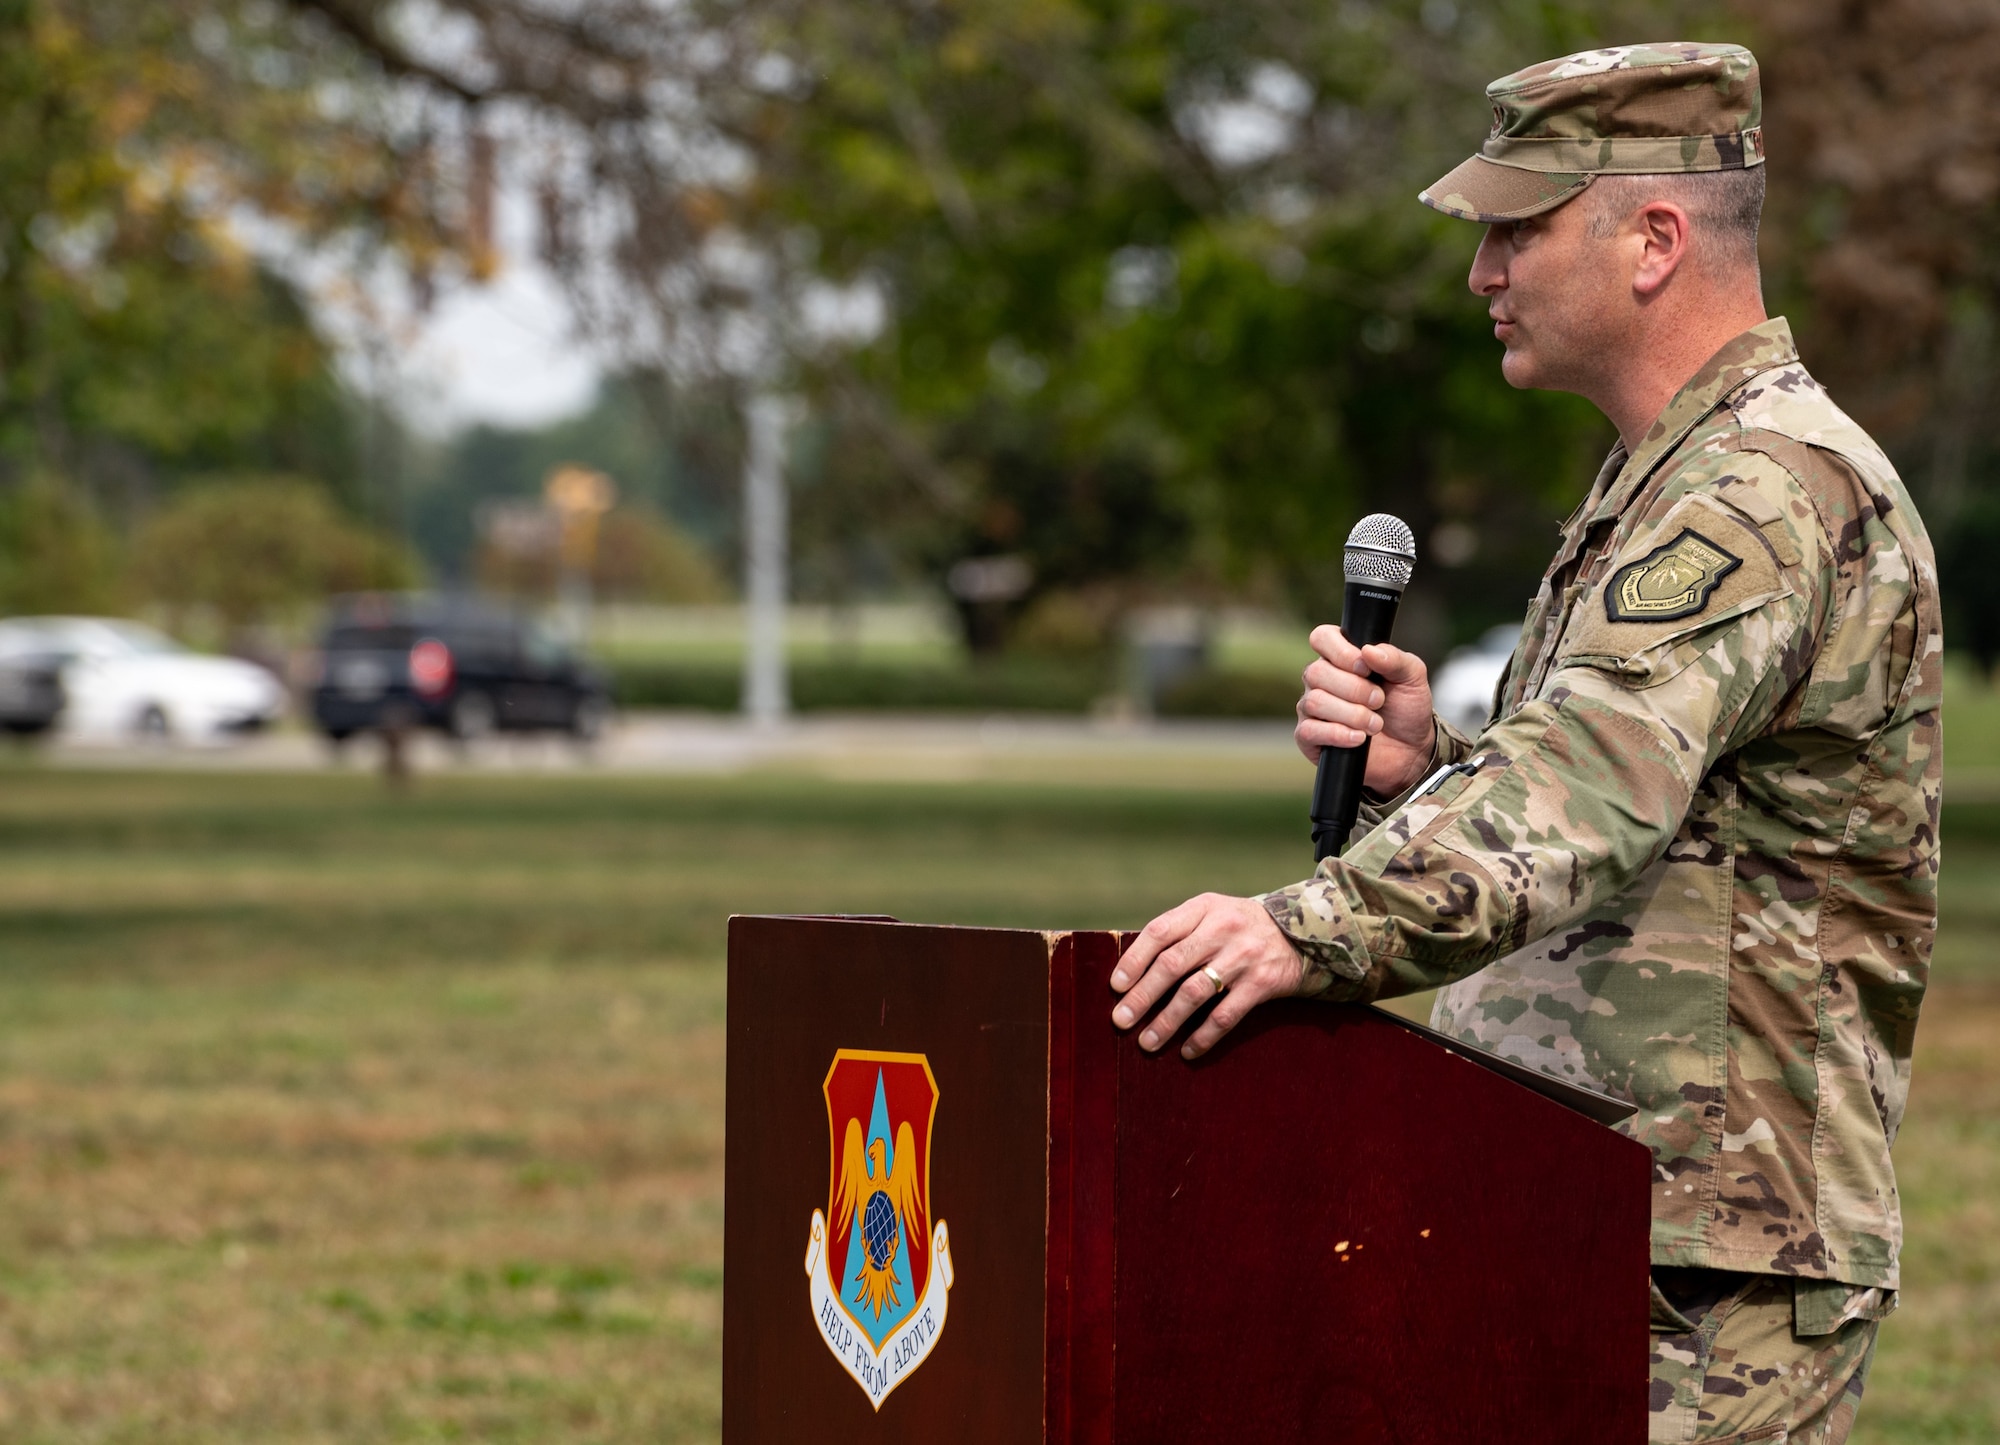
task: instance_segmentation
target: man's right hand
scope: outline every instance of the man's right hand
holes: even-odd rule
[[[1333,625],[1315,627],[1309,641],[1319,656],[1303,673],[1305,692],[1298,704],[1295,740],[1308,761],[1316,762],[1325,747],[1353,747],[1372,737],[1364,785],[1378,797],[1394,797],[1415,784],[1432,766],[1435,741],[1432,698],[1425,664],[1419,657],[1384,643],[1358,649]],[[1379,685],[1369,679],[1372,672],[1383,680]]]

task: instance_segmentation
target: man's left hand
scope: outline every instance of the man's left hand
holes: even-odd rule
[[[1169,1001],[1157,1016],[1146,1023],[1138,1041],[1151,1052],[1163,1047],[1190,1015],[1221,992],[1226,995],[1182,1048],[1183,1057],[1193,1059],[1208,1051],[1256,1005],[1268,999],[1295,995],[1303,985],[1305,970],[1300,955],[1263,906],[1255,900],[1212,894],[1201,895],[1153,919],[1122,957],[1110,980],[1113,988],[1125,994],[1113,1011],[1113,1022],[1121,1029],[1133,1028],[1163,997]]]

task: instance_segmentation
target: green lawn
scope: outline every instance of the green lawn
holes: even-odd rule
[[[910,919],[1040,926],[1126,926],[1202,887],[1247,892],[1301,875],[1307,854],[1297,793],[1106,792],[817,782],[443,778],[397,800],[367,777],[116,776],[15,769],[0,772],[0,1432],[7,1442],[648,1441],[715,1439],[719,1363],[724,919],[732,911],[883,911]],[[1992,1440],[2000,1426],[2000,976],[1983,929],[2000,925],[2000,806],[1950,813],[1945,930],[1901,1162],[1911,1231],[1905,1308],[1888,1327],[1857,1442]]]

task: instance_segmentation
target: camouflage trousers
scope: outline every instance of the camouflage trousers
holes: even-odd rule
[[[1790,1445],[1844,1445],[1855,1419],[1881,1319],[1895,1307],[1895,1292],[1820,1281],[1712,1270],[1656,1267],[1653,1271],[1650,1442],[1730,1442],[1786,1442]]]

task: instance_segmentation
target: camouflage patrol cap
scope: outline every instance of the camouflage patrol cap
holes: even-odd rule
[[[1484,223],[1520,219],[1552,209],[1580,193],[1597,174],[1691,173],[1741,169],[1764,164],[1759,69],[1752,52],[1734,44],[1665,43],[1593,50],[1531,66],[1489,84],[1494,126],[1481,150],[1420,194],[1421,202],[1447,214]]]

